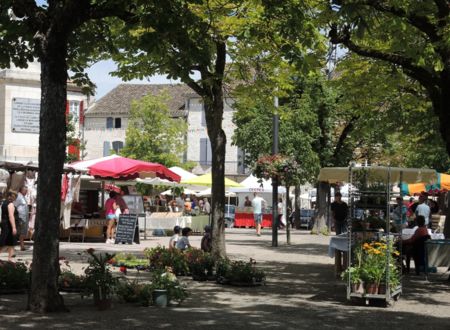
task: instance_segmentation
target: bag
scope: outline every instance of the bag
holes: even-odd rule
[[[121,209],[119,208],[117,208],[115,212],[115,214],[117,218],[118,220],[119,218],[119,217],[122,213],[121,214]]]

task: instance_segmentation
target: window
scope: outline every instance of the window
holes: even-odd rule
[[[110,155],[111,145],[110,147],[110,142],[108,141],[104,141],[103,144],[103,157],[109,156]]]
[[[200,165],[211,165],[212,159],[212,154],[210,140],[207,138],[200,138]]]
[[[115,123],[114,128],[121,128],[121,118],[115,118]]]
[[[72,121],[77,122],[78,122],[79,116],[80,102],[76,101],[69,101],[69,112],[72,118]]]
[[[113,127],[113,121],[114,121],[112,117],[107,117],[106,120],[106,128],[108,129],[112,129]]]
[[[120,150],[123,149],[124,145],[125,144],[121,141],[115,141],[113,142],[112,143],[112,149],[116,152],[114,153],[119,153]]]

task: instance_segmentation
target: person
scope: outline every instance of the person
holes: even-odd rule
[[[198,206],[197,202],[197,198],[194,196],[192,196],[191,206],[191,210],[196,210],[194,209]]]
[[[204,213],[209,215],[211,211],[211,206],[207,198],[204,198],[203,209],[203,213]]]
[[[396,229],[397,233],[401,233],[403,228],[406,228],[407,224],[407,207],[405,206],[401,197],[397,197],[396,200],[397,204],[393,211],[394,224]]]
[[[248,196],[245,196],[244,207],[251,207],[252,205],[251,201],[250,201]]]
[[[170,238],[169,245],[169,250],[171,250],[175,248],[180,236],[179,236],[181,229],[177,224],[173,229],[174,235]]]
[[[178,208],[177,204],[175,200],[171,200],[169,203],[169,212],[178,212]]]
[[[192,229],[188,227],[186,227],[182,229],[182,237],[179,238],[176,244],[176,248],[181,250],[183,251],[191,247],[188,237],[192,231]]]
[[[176,203],[178,207],[179,212],[180,211],[184,209],[184,202],[185,196],[183,192],[180,197],[179,195],[176,199]]]
[[[412,198],[411,196],[407,205],[406,204],[407,208],[407,217],[409,218],[413,217],[415,211],[415,207],[413,210],[413,206],[415,203],[413,196]]]
[[[212,248],[212,241],[211,230],[211,226],[207,225],[205,225],[204,230],[204,234],[201,241],[201,250],[203,250],[205,252],[211,252]]]
[[[27,202],[25,196],[27,195],[28,189],[26,186],[22,186],[20,189],[14,202],[14,205],[18,213],[18,218],[16,223],[17,225],[17,229],[19,237],[20,245],[20,250],[25,252],[25,240],[28,234],[28,229],[29,211]]]
[[[408,239],[402,241],[403,245],[413,244],[415,241],[421,238],[429,235],[428,230],[425,223],[425,217],[421,215],[420,215],[416,217],[415,221],[417,225],[417,229],[415,230],[413,235]]]
[[[426,202],[427,201],[427,197],[425,194],[421,194],[419,198],[419,204],[416,209],[415,211],[416,217],[419,216],[423,216],[425,220],[425,225],[427,228],[430,222],[430,215],[431,211],[429,206],[428,206]]]
[[[283,214],[283,203],[282,198],[279,198],[277,206],[278,218],[278,229],[284,229],[285,227],[284,223],[282,222]]]
[[[408,239],[402,240],[402,248],[403,252],[406,257],[406,267],[405,272],[409,274],[410,266],[410,260],[418,251],[414,248],[414,244],[420,239],[426,239],[426,236],[430,236],[426,225],[425,224],[425,217],[421,215],[416,217],[415,221],[417,225],[417,229],[415,230],[413,235]],[[416,268],[416,274],[419,274],[420,270],[419,268]],[[418,266],[416,263],[416,267]]]
[[[348,212],[348,205],[344,202],[342,200],[342,196],[340,192],[336,192],[334,201],[331,205],[331,208],[332,218],[334,221],[336,235],[338,235],[347,231],[346,227],[346,223]]]
[[[261,228],[263,216],[262,211],[263,207],[263,203],[265,203],[264,199],[261,197],[255,192],[254,195],[254,199],[253,197],[252,204],[254,217],[256,232],[257,236],[261,236]]]
[[[17,235],[16,218],[18,217],[16,207],[15,209],[14,203],[16,196],[15,192],[10,191],[7,195],[7,199],[2,202],[1,209],[2,213],[1,216],[0,229],[1,227],[0,238],[0,254],[5,248],[8,253],[8,260],[12,261],[14,257],[14,246],[17,245]]]
[[[115,223],[117,219],[116,212],[118,206],[116,202],[116,197],[117,193],[113,191],[110,191],[108,200],[105,203],[105,214],[107,221],[106,239],[106,243],[110,244],[114,243],[114,238],[113,240]]]
[[[192,205],[190,199],[191,198],[186,198],[184,205],[184,209],[185,213],[190,214],[192,210]]]
[[[129,210],[127,205],[125,201],[122,196],[127,194],[127,188],[125,187],[121,187],[120,194],[117,194],[115,197],[115,201],[118,207],[116,208],[119,209],[120,209],[120,213],[125,214],[129,214]],[[116,214],[117,215],[118,211]]]

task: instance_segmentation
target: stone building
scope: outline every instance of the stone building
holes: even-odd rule
[[[22,69],[12,66],[8,69],[0,69],[0,160],[38,161],[39,135],[39,120],[41,91],[40,74],[40,64],[36,62],[30,63],[28,69]],[[83,114],[83,109],[86,105],[88,101],[81,91],[81,89],[73,84],[69,83],[67,90],[67,111],[71,113],[75,131],[73,135],[77,137],[80,136]],[[74,154],[78,155],[80,150],[76,147],[70,147],[69,151]]]
[[[173,118],[185,118],[188,124],[188,131],[185,139],[187,146],[184,155],[180,155],[181,161],[185,162],[190,161],[198,164],[196,169],[199,173],[208,171],[211,166],[211,149],[209,139],[207,135],[203,104],[201,98],[185,85],[181,84],[170,85],[166,84],[120,84],[90,107],[86,113],[85,120],[84,136],[86,145],[87,159],[97,158],[109,155],[113,149],[117,153],[124,145],[132,100],[137,100],[150,93],[156,95],[165,90],[171,97],[169,108]],[[232,100],[228,98],[225,103],[223,127],[227,136],[226,161],[226,174],[242,174],[244,170],[240,160],[241,153],[236,146],[231,146],[231,140],[235,127],[232,122],[233,110],[231,106]]]

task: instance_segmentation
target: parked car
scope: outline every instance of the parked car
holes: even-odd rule
[[[314,214],[315,210],[311,209],[301,209],[300,212],[300,226],[309,230],[312,229],[313,225],[313,221],[312,221]]]
[[[236,206],[234,205],[226,204],[225,207],[225,224],[227,228],[232,228],[234,225],[235,214]]]

